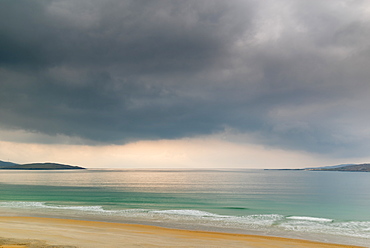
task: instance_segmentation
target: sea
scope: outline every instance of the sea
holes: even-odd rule
[[[221,169],[214,170],[172,169],[89,169],[85,170],[39,171],[0,170],[0,216],[27,216],[61,218],[150,225],[181,229],[275,236],[363,246],[370,247],[370,173],[362,172],[340,172],[279,170]]]

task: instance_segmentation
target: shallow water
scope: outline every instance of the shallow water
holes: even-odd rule
[[[338,240],[342,243],[360,244],[365,245],[370,242],[370,173],[295,171],[232,170],[78,170],[74,171],[0,171],[0,214],[57,217],[133,223],[141,223],[180,228],[264,234],[291,237],[300,237],[321,240],[325,239]]]

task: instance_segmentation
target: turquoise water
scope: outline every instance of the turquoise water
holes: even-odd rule
[[[334,241],[343,243],[367,245],[370,241],[370,173],[294,171],[232,170],[89,170],[67,171],[5,171],[0,171],[0,215],[9,215],[57,217],[129,223],[139,223],[178,228],[272,235],[303,238],[324,241]]]

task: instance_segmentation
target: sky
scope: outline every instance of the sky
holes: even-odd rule
[[[95,0],[0,0],[0,160],[21,163],[52,161],[95,168],[298,168],[349,163],[370,162],[370,37],[370,2],[365,0],[228,0],[107,0],[103,1]]]

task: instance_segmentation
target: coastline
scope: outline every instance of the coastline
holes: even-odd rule
[[[146,225],[114,223],[93,221],[62,219],[35,217],[20,217],[0,216],[0,248],[46,248],[50,247],[67,248],[87,248],[96,247],[100,248],[139,247],[225,247],[232,248],[236,247],[255,248],[273,247],[280,248],[287,247],[320,248],[337,248],[362,247],[358,246],[324,243],[305,240],[265,236],[198,231],[172,229]]]

